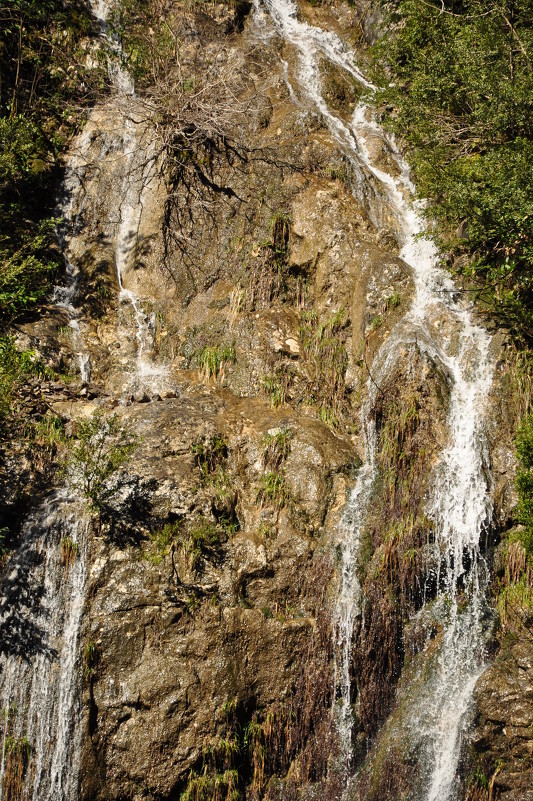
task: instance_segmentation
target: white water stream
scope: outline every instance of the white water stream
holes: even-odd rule
[[[483,599],[487,576],[479,549],[480,537],[492,510],[483,434],[483,407],[491,383],[490,338],[473,320],[471,311],[457,299],[451,279],[437,266],[437,254],[429,241],[416,238],[423,228],[406,165],[397,150],[361,106],[348,124],[330,112],[321,92],[320,59],[326,59],[369,87],[341,39],[297,19],[297,6],[290,0],[267,0],[257,9],[263,37],[277,32],[292,48],[297,58],[296,75],[285,61],[286,80],[300,102],[320,114],[357,175],[356,191],[363,200],[377,225],[385,212],[394,217],[402,257],[413,270],[415,293],[411,307],[374,358],[373,377],[380,383],[390,375],[401,350],[417,348],[440,363],[450,378],[449,446],[440,458],[427,511],[435,525],[440,614],[445,621],[442,643],[429,678],[417,684],[417,697],[406,708],[404,723],[420,763],[420,782],[410,797],[422,801],[451,801],[455,797],[457,764],[474,684],[483,669]],[[27,520],[21,550],[13,556],[2,589],[0,607],[0,699],[3,746],[27,736],[32,750],[26,788],[29,801],[77,801],[78,788],[80,670],[78,646],[86,583],[86,521],[82,509],[61,493],[55,494]],[[134,86],[121,64],[120,50],[106,29],[110,4],[100,0],[91,3],[112,53],[110,72],[116,92],[118,125],[102,149],[102,172],[108,159],[123,163],[117,222],[111,222],[120,305],[128,308],[123,328],[132,320],[137,352],[124,388],[164,386],[166,369],[149,358],[155,324],[153,314],[124,282],[134,256],[145,192],[152,191],[146,149],[139,162],[141,128],[136,121]],[[360,537],[376,474],[376,435],[370,415],[375,398],[375,385],[370,381],[362,416],[366,455],[341,525],[341,570],[336,612],[336,650],[337,716],[347,765],[354,726],[350,667],[354,623],[361,610],[361,592],[356,573]],[[67,172],[65,216],[73,229],[82,224],[83,178],[93,140],[89,127],[80,136]],[[56,302],[69,310],[84,381],[91,377],[76,310],[77,269],[68,262],[68,286],[56,292]],[[368,143],[375,136],[385,142],[399,171],[395,178],[373,165]],[[77,544],[77,556],[66,569],[61,542],[66,538]],[[4,747],[0,763],[0,798],[6,785]],[[456,596],[465,592],[460,606]]]
[[[385,209],[395,220],[401,258],[411,267],[416,291],[410,308],[376,355],[372,370],[374,382],[381,383],[390,375],[401,352],[416,348],[436,361],[445,369],[451,386],[448,418],[449,446],[442,455],[433,479],[432,497],[428,500],[427,513],[434,522],[438,593],[437,603],[445,619],[442,644],[431,677],[417,685],[415,699],[407,706],[403,721],[420,767],[418,785],[408,797],[425,801],[451,801],[455,796],[462,735],[467,725],[473,688],[483,669],[483,602],[488,575],[480,552],[480,539],[491,516],[491,490],[483,430],[485,401],[492,381],[489,335],[473,321],[471,309],[458,298],[451,279],[438,265],[437,251],[429,240],[419,237],[424,228],[407,167],[393,142],[370,117],[367,108],[359,106],[347,124],[329,110],[321,92],[320,62],[323,58],[369,87],[341,38],[301,21],[297,5],[291,0],[257,0],[256,17],[263,39],[272,35],[272,28],[291,46],[297,57],[296,73],[290,81],[300,100],[320,114],[359,176],[355,190],[377,225]],[[340,586],[335,611],[337,638],[336,660],[337,716],[346,766],[349,762],[353,724],[350,668],[354,622],[361,609],[361,590],[356,573],[359,544],[375,476],[376,434],[370,416],[377,389],[370,378],[361,419],[365,438],[365,459],[340,526],[341,548]],[[367,143],[374,137],[384,144],[397,168],[396,178],[374,165]],[[464,593],[460,607],[457,595]]]
[[[78,765],[81,742],[80,708],[81,696],[78,644],[85,596],[86,578],[87,517],[81,505],[60,492],[52,496],[28,518],[22,536],[22,546],[10,559],[9,570],[2,583],[0,606],[0,720],[2,748],[0,766],[0,797],[4,799],[10,780],[6,767],[6,754],[27,738],[30,751],[25,797],[34,801],[74,801],[78,796]],[[65,559],[68,552],[71,556],[70,562]]]
[[[63,491],[56,492],[29,516],[21,533],[21,546],[11,557],[0,590],[0,797],[30,801],[76,801],[79,797],[79,764],[82,738],[81,715],[81,659],[79,643],[87,580],[88,515],[83,505]],[[135,355],[126,365],[128,372],[121,391],[130,393],[143,387],[155,394],[166,380],[167,370],[150,359],[155,323],[153,311],[146,312],[141,301],[133,291],[124,287],[124,276],[134,261],[145,193],[153,190],[154,155],[144,139],[131,79],[122,66],[120,48],[107,30],[108,4],[101,0],[91,3],[110,56],[108,66],[115,93],[107,107],[91,110],[87,125],[75,141],[67,166],[60,211],[65,223],[59,235],[67,256],[64,283],[54,289],[53,303],[67,312],[73,350],[77,355],[82,382],[91,381],[91,367],[86,341],[88,327],[77,304],[80,287],[79,259],[84,257],[87,249],[87,220],[94,219],[97,197],[105,192],[105,177],[116,174],[121,178],[110,202],[109,219],[97,220],[100,235],[112,241],[119,291],[119,306],[128,308],[119,315],[119,336],[136,340]],[[13,758],[18,752],[27,763],[23,788],[14,789]],[[99,132],[101,120],[113,119],[107,131]],[[88,201],[87,185],[96,182],[96,191]]]
[[[114,3],[103,0],[90,0],[91,9],[100,26],[102,42],[108,57],[108,69],[113,91],[108,103],[91,111],[86,126],[73,144],[67,165],[61,214],[67,225],[62,235],[67,253],[66,286],[56,288],[55,302],[68,311],[74,335],[73,342],[78,352],[82,380],[87,383],[91,377],[91,367],[80,329],[81,313],[76,307],[79,290],[79,267],[74,265],[88,253],[87,231],[91,225],[95,230],[95,254],[100,241],[111,244],[118,288],[119,320],[118,337],[123,349],[115,361],[123,373],[121,392],[125,398],[136,392],[154,395],[167,388],[169,369],[154,359],[156,317],[151,299],[141,298],[129,284],[134,284],[138,248],[140,243],[145,200],[157,187],[157,163],[156,142],[147,133],[146,110],[135,95],[133,80],[123,65],[120,43],[112,33],[108,22]],[[123,356],[129,346],[133,351],[133,355]]]

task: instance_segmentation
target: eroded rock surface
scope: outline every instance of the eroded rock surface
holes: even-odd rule
[[[441,453],[449,444],[447,418],[452,382],[444,361],[426,345],[427,330],[399,342],[396,365],[382,378],[375,360],[415,295],[412,271],[400,257],[395,218],[378,194],[361,193],[355,169],[321,115],[304,106],[292,85],[297,65],[294,51],[274,32],[247,18],[248,5],[192,8],[176,2],[171,18],[180,46],[180,68],[201,84],[218,69],[234,98],[236,114],[226,136],[193,154],[162,135],[162,111],[151,103],[150,89],[136,97],[111,97],[94,108],[70,159],[67,256],[76,269],[76,329],[69,308],[52,304],[40,320],[27,321],[18,332],[21,344],[32,346],[49,367],[77,373],[69,385],[43,382],[46,406],[74,432],[77,420],[100,410],[140,439],[116,494],[93,520],[83,638],[81,801],[177,800],[199,776],[212,777],[231,798],[222,765],[239,763],[238,787],[253,799],[339,798],[341,791],[336,727],[332,595],[338,588],[339,521],[365,455],[361,410],[371,379],[378,473],[358,560],[366,608],[355,617],[351,661],[354,717],[353,770],[372,752],[373,766],[358,789],[360,799],[407,798],[418,771],[395,731],[403,709],[396,689],[404,668],[426,648],[429,660],[442,639],[442,623],[412,618],[437,591],[440,560],[425,506]],[[532,654],[525,637],[507,647],[478,683],[474,749],[488,771],[493,801],[531,801]],[[489,448],[495,484],[495,532],[482,547],[489,548],[509,523],[513,501],[512,431],[515,414],[501,398],[509,377],[503,363],[491,399]],[[345,121],[351,117],[361,91],[351,75],[324,62],[320,67],[327,102]],[[356,43],[369,25],[352,7],[303,7],[303,15]],[[369,134],[366,146],[374,165],[396,177],[399,168],[383,138]],[[443,317],[430,322],[459,347],[461,334]],[[20,476],[33,475],[29,456],[12,454]],[[181,154],[171,168],[162,160],[168,146]],[[81,357],[89,359],[90,375],[80,373]],[[505,340],[494,343],[494,355],[504,352]]]

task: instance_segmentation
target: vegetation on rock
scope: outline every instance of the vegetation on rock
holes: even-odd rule
[[[521,343],[533,340],[533,193],[529,178],[533,164],[533,5],[530,0],[495,0],[488,4],[482,0],[429,0],[423,3],[413,0],[380,3],[385,11],[386,32],[376,47],[373,70],[380,87],[375,98],[390,128],[406,143],[408,156],[420,196],[429,200],[427,215],[439,224],[435,237],[443,250],[450,253],[454,273],[465,278],[465,282]]]
[[[78,420],[76,424],[76,435],[71,439],[65,458],[65,470],[69,485],[86,499],[90,509],[96,512],[102,509],[105,503],[120,491],[120,472],[140,442],[132,432],[121,427],[119,419],[116,415],[106,418],[100,410],[96,410],[89,419]]]
[[[79,118],[79,107],[93,101],[97,87],[101,89],[103,72],[99,68],[97,58],[89,68],[89,39],[94,25],[84,2],[71,0],[65,3],[54,0],[3,0],[0,4],[0,175],[0,316],[2,328],[21,312],[41,300],[49,289],[51,280],[63,260],[55,242],[53,207],[58,189],[62,154]]]
[[[516,449],[519,465],[517,472],[516,485],[518,496],[518,502],[515,512],[518,525],[507,532],[504,542],[505,555],[503,576],[500,581],[498,600],[498,607],[504,630],[519,631],[528,629],[532,622],[533,606],[533,415],[529,414],[522,421],[518,429],[516,439]]]

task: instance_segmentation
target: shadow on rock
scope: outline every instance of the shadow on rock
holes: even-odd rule
[[[21,555],[20,561],[10,571],[3,582],[0,604],[0,653],[9,656],[19,656],[26,660],[39,653],[44,653],[52,659],[57,655],[56,651],[48,645],[45,623],[50,614],[43,603],[45,592],[43,580],[45,556],[37,550],[35,541]]]
[[[105,502],[100,509],[100,517],[101,533],[105,535],[108,540],[120,547],[138,544],[140,539],[144,537],[149,529],[149,521],[152,515],[153,495],[158,486],[156,479],[144,479],[138,476],[133,476],[125,479],[120,488],[120,494]]]

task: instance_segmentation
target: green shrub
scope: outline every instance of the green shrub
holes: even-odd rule
[[[70,486],[86,499],[91,510],[99,511],[105,503],[119,491],[119,473],[139,444],[139,439],[131,432],[121,427],[119,419],[116,415],[106,418],[101,410],[96,410],[89,419],[80,419],[76,421],[77,435],[70,439],[64,467]]]
[[[166,524],[161,528],[149,534],[149,545],[143,549],[142,554],[145,559],[155,565],[161,564],[171,551],[174,548],[185,556],[192,570],[198,570],[202,558],[212,559],[218,556],[222,543],[235,532],[235,525],[224,519],[215,522],[201,517],[187,525],[181,521]]]
[[[382,0],[385,17],[384,34],[374,51],[374,80],[381,86],[374,99],[390,127],[407,143],[408,155],[420,195],[430,200],[427,212],[439,225],[435,236],[439,245],[455,257],[454,269],[477,287],[483,301],[519,339],[529,341],[533,338],[533,243],[531,232],[533,193],[530,177],[533,166],[533,14],[530,0],[496,0],[489,8],[483,0],[466,0],[460,3],[449,0],[402,0],[392,3]]]
[[[16,250],[12,250],[12,241],[7,247],[0,242],[0,315],[4,325],[13,319],[21,312],[31,307],[44,298],[50,288],[51,280],[56,273],[60,263],[60,257],[54,242],[54,228],[56,221],[51,218],[40,222],[36,228],[25,233],[21,244]]]

